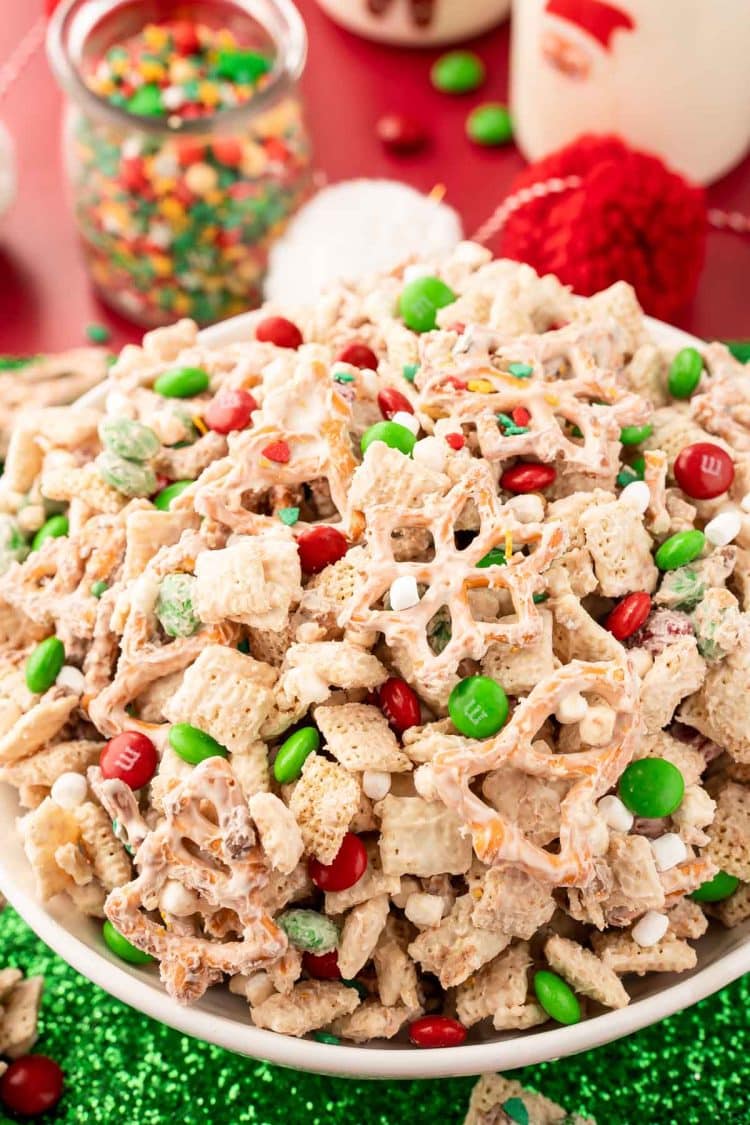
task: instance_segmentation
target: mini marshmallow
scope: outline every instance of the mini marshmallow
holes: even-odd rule
[[[425,264],[415,263],[405,267],[403,274],[404,282],[408,283],[423,277],[430,276],[432,272],[431,268]]]
[[[597,805],[598,810],[607,825],[613,830],[625,833],[630,830],[634,822],[634,816],[627,808],[620,798],[614,795],[608,795],[601,798]]]
[[[419,433],[420,425],[418,420],[413,413],[406,411],[398,411],[392,416],[391,421],[405,427],[416,436]]]
[[[425,928],[437,926],[442,918],[444,904],[441,896],[424,893],[411,893],[407,899],[404,908],[405,915],[416,927]]]
[[[441,439],[434,436],[429,436],[420,440],[415,444],[412,454],[413,460],[423,466],[436,472],[443,472],[445,468],[447,452],[445,442]]]
[[[86,798],[87,792],[87,781],[83,775],[73,772],[65,772],[56,779],[51,787],[50,796],[57,805],[65,809],[72,809],[82,804]]]
[[[197,901],[195,895],[178,881],[170,879],[165,884],[159,896],[159,907],[162,912],[179,917],[194,914],[197,908]]]
[[[686,845],[677,833],[668,833],[651,841],[651,845],[657,869],[661,871],[667,871],[681,863],[688,857],[688,851]]]
[[[438,794],[436,786],[433,767],[428,763],[424,763],[417,768],[413,775],[413,780],[416,791],[425,801],[434,801],[438,799]]]
[[[651,653],[646,648],[632,648],[628,654],[638,676],[643,679],[652,666],[654,661]]]
[[[543,521],[545,513],[545,503],[543,497],[530,493],[515,495],[507,502],[506,506],[516,517],[523,524]]]
[[[645,513],[650,503],[650,490],[645,481],[637,480],[628,484],[623,490],[620,495],[620,501],[633,507],[641,513]]]
[[[79,695],[83,694],[85,687],[85,678],[82,672],[73,666],[69,665],[63,665],[57,677],[55,682],[57,686],[64,687]]]
[[[416,578],[410,575],[402,575],[394,580],[390,588],[390,603],[392,611],[402,611],[416,606],[420,600]]]
[[[579,731],[582,742],[590,746],[604,746],[611,740],[613,733],[616,716],[615,711],[606,704],[597,704],[589,707],[581,721]]]
[[[387,795],[391,787],[391,776],[389,772],[377,770],[365,770],[362,775],[362,788],[365,795],[374,801],[381,800]]]
[[[658,944],[666,934],[669,924],[668,917],[664,914],[649,909],[633,927],[631,933],[633,940],[642,947],[648,947]]]
[[[737,537],[742,525],[742,518],[736,510],[731,509],[721,512],[707,523],[704,529],[704,533],[708,542],[717,547],[721,547],[729,544]]]
[[[182,107],[186,101],[186,96],[182,88],[178,86],[168,86],[162,92],[162,98],[165,108],[172,110],[176,110]]]
[[[555,718],[562,724],[569,724],[580,722],[586,714],[589,708],[588,701],[578,692],[572,692],[563,698],[558,705],[555,711]]]
[[[743,511],[750,513],[750,493],[748,493],[740,500],[740,506]]]

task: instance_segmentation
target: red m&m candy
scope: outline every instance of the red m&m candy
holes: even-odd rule
[[[376,130],[379,139],[387,148],[395,152],[404,153],[415,151],[420,148],[426,143],[427,137],[426,131],[421,124],[413,118],[403,114],[392,113],[383,116],[377,121]]]
[[[158,763],[158,756],[153,742],[145,735],[136,731],[126,731],[112,738],[103,749],[100,756],[100,768],[105,779],[119,779],[135,790],[147,784],[155,774]]]
[[[348,549],[348,543],[343,534],[335,528],[328,526],[318,526],[302,533],[297,540],[297,544],[302,570],[309,574],[317,574],[327,566],[336,562],[345,555]]]
[[[393,387],[385,387],[377,395],[378,406],[384,419],[391,420],[396,413],[401,412],[414,413],[413,407],[407,398],[403,394]]]
[[[325,980],[341,980],[341,974],[338,963],[338,954],[336,949],[324,954],[314,954],[306,950],[302,956],[302,966],[313,979]]]
[[[378,697],[381,710],[392,728],[399,736],[405,730],[412,726],[418,725],[421,721],[421,710],[418,697],[411,687],[402,679],[395,677],[391,677],[382,684],[378,692]]]
[[[215,432],[225,434],[246,428],[250,420],[252,412],[258,408],[258,404],[252,394],[243,389],[231,389],[227,388],[218,392],[214,398],[208,405],[203,414],[206,425]]]
[[[345,890],[352,886],[363,876],[368,864],[367,852],[361,839],[352,833],[347,833],[344,837],[339,851],[331,863],[326,865],[313,858],[309,862],[308,869],[311,880],[317,887],[326,892],[336,892]]]
[[[463,448],[465,444],[465,438],[463,434],[457,432],[455,433],[450,433],[445,436],[446,443],[454,450],[457,451]]]
[[[354,366],[363,369],[377,370],[378,360],[373,350],[367,345],[358,341],[353,341],[343,347],[335,357],[336,361]]]
[[[604,625],[618,640],[623,640],[635,633],[646,621],[651,611],[651,596],[645,592],[637,592],[627,596],[612,610],[605,620]]]
[[[519,406],[512,409],[511,416],[514,423],[518,426],[527,426],[530,420],[531,416],[528,410],[525,407]]]
[[[0,1082],[0,1099],[5,1107],[13,1112],[26,1117],[38,1116],[52,1109],[62,1097],[64,1076],[62,1070],[55,1061],[43,1055],[28,1055],[11,1062]]]
[[[556,469],[551,465],[521,462],[506,470],[500,478],[500,486],[504,489],[516,493],[528,493],[538,491],[551,485],[556,480]]]
[[[425,1048],[437,1048],[457,1046],[462,1044],[466,1038],[466,1028],[456,1020],[443,1016],[430,1015],[416,1020],[409,1026],[409,1039],[414,1045]]]
[[[734,465],[728,453],[718,445],[707,442],[699,442],[683,448],[675,460],[673,471],[678,484],[687,495],[696,499],[712,499],[726,492],[732,484],[734,477]]]
[[[298,327],[292,322],[282,316],[270,316],[260,321],[256,327],[256,339],[263,342],[268,342],[282,348],[296,349],[300,347],[303,342],[303,337]]]

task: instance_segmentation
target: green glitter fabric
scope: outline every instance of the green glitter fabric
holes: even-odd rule
[[[1,967],[17,966],[29,974],[42,973],[46,980],[37,1051],[54,1057],[66,1072],[66,1092],[56,1112],[40,1120],[49,1125],[245,1125],[461,1125],[473,1079],[396,1082],[378,1082],[307,1075],[250,1060],[184,1036],[137,1013],[86,981],[41,943],[9,907],[0,916]],[[686,1011],[636,1035],[578,1056],[519,1070],[513,1076],[573,1111],[595,1116],[599,1125],[746,1125],[750,1120],[750,990],[746,979]]]

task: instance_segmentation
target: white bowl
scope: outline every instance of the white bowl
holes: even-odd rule
[[[628,979],[633,1001],[625,1008],[600,1014],[573,1026],[498,1035],[490,1031],[471,1033],[472,1043],[451,1049],[418,1049],[402,1042],[361,1046],[325,1044],[283,1036],[252,1026],[245,1002],[224,988],[211,989],[197,1005],[184,1008],[168,997],[154,968],[132,968],[113,956],[101,940],[100,924],[76,912],[63,895],[43,905],[35,898],[32,875],[19,839],[12,826],[19,809],[14,788],[0,785],[0,823],[5,826],[0,865],[0,890],[41,939],[83,975],[120,1000],[175,1029],[242,1054],[301,1070],[373,1078],[430,1078],[475,1074],[530,1065],[595,1047],[641,1029],[708,996],[750,970],[750,922],[729,931],[714,925],[697,944],[699,966],[690,973],[652,975]],[[250,336],[246,314],[204,331],[203,340],[218,347]],[[648,323],[656,340],[668,346],[701,345],[699,340],[653,319]],[[102,400],[103,391],[95,388],[86,401]]]

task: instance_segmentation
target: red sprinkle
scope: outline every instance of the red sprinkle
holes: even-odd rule
[[[331,863],[326,865],[313,858],[309,860],[308,871],[311,879],[318,888],[326,892],[336,892],[346,890],[355,884],[363,876],[368,864],[367,852],[364,844],[360,838],[352,833],[347,833],[344,837],[339,851]]]
[[[188,167],[203,160],[205,152],[205,146],[203,142],[193,137],[185,137],[179,139],[177,143],[177,154],[179,163],[184,167]]]
[[[297,540],[297,544],[302,570],[308,574],[317,574],[327,566],[336,562],[345,555],[348,549],[348,543],[343,534],[335,528],[326,525],[315,527],[301,533]]]
[[[531,418],[530,412],[524,407],[520,406],[513,409],[510,415],[517,426],[527,426]]]
[[[402,679],[395,677],[390,677],[380,687],[378,693],[379,704],[382,712],[395,732],[400,735],[408,728],[417,725],[421,722],[421,710],[418,697],[411,687]]]
[[[55,1061],[44,1055],[28,1055],[11,1062],[0,1081],[0,1098],[6,1108],[15,1113],[28,1117],[38,1116],[48,1111],[55,1106],[62,1096],[64,1079],[63,1071]]]
[[[412,414],[414,413],[413,407],[408,399],[399,391],[392,387],[386,387],[378,392],[377,399],[379,408],[384,419],[389,420],[397,413],[402,411]]]
[[[504,472],[500,479],[500,486],[504,489],[517,493],[528,493],[538,491],[551,485],[556,480],[556,470],[552,465],[520,462]]]
[[[718,445],[706,442],[698,442],[682,449],[675,460],[673,470],[675,478],[684,492],[693,499],[713,499],[726,492],[730,487],[734,478],[734,465],[728,453]]]
[[[449,385],[458,390],[467,390],[467,382],[455,376],[449,376],[444,381],[445,385]]]
[[[367,345],[358,341],[354,341],[344,346],[336,356],[335,361],[349,364],[361,369],[378,370],[378,358],[372,349]]]
[[[465,438],[463,434],[459,433],[450,433],[445,436],[445,440],[451,448],[457,451],[463,448],[465,444]]]
[[[619,640],[623,640],[632,635],[645,623],[651,611],[651,596],[645,592],[637,592],[629,595],[622,599],[614,608],[604,621],[604,626]]]
[[[254,396],[244,389],[231,389],[227,388],[218,392],[203,412],[203,417],[206,424],[212,431],[223,434],[245,429],[250,421],[252,412],[259,408]]]
[[[131,192],[136,192],[148,186],[148,179],[146,175],[144,161],[140,156],[125,158],[121,161],[120,168],[120,181],[125,189]]]
[[[239,166],[242,160],[242,147],[240,143],[236,138],[230,137],[216,137],[211,144],[214,156],[217,161],[228,167],[235,167]]]
[[[268,444],[261,452],[267,459],[277,463],[283,464],[289,462],[291,454],[289,446],[284,440],[279,440]]]
[[[460,335],[465,332],[466,328],[465,323],[456,321],[447,326],[445,330],[454,332]]]
[[[397,113],[393,113],[382,116],[377,122],[376,131],[379,140],[390,150],[397,153],[406,153],[413,152],[423,147],[427,140],[427,134],[422,124],[408,115]]]
[[[126,783],[131,789],[136,790],[146,785],[155,774],[158,764],[158,756],[153,742],[143,733],[135,731],[126,731],[109,740],[100,755],[100,768],[105,779],[119,779]]]
[[[171,31],[175,46],[179,53],[186,56],[198,53],[201,45],[195,24],[189,20],[177,20],[172,23],[171,27]]]
[[[263,342],[268,342],[282,348],[296,349],[300,347],[303,342],[303,337],[298,327],[292,321],[280,316],[270,316],[260,321],[256,327],[256,339]]]
[[[341,980],[341,973],[338,963],[338,954],[336,949],[327,953],[318,955],[305,951],[302,956],[302,965],[306,972],[315,979],[326,980]]]
[[[443,1016],[429,1015],[416,1020],[409,1025],[409,1039],[414,1045],[425,1048],[438,1048],[459,1046],[465,1041],[467,1033],[466,1028],[456,1020]]]
[[[263,143],[266,153],[270,160],[279,163],[285,163],[289,159],[290,153],[286,145],[279,138],[271,137],[266,139]]]

